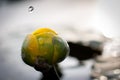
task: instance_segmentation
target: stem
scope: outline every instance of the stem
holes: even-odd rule
[[[54,70],[54,74],[55,73],[57,78],[59,79],[57,80],[60,80],[58,73],[56,69],[55,65],[53,65]]]
[[[41,73],[43,73],[43,78],[40,80],[60,80],[55,66],[53,65],[52,69],[51,67],[50,70],[46,72],[47,71]]]

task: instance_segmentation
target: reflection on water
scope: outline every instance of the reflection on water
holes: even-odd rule
[[[93,66],[92,75],[93,77],[99,79],[100,80],[104,80],[104,79],[102,79],[100,78],[104,76],[105,79],[106,80],[120,80],[120,39],[113,39],[111,40],[106,42],[104,46],[103,53],[103,55],[96,58],[96,61]]]

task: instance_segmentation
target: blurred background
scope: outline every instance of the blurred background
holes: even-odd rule
[[[39,80],[42,78],[42,74],[24,63],[21,58],[21,47],[24,39],[26,35],[39,28],[44,27],[52,28],[54,30],[63,38],[68,41],[71,50],[70,55],[69,57],[59,64],[60,70],[62,74],[61,80],[120,80],[120,36],[119,32],[120,28],[120,8],[119,10],[120,4],[119,6],[120,2],[119,0],[1,0],[0,3],[0,80]]]

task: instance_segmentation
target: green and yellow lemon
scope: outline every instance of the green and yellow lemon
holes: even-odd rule
[[[40,65],[39,64],[41,65],[43,63],[44,65],[44,62],[50,65],[53,65],[64,60],[69,53],[69,47],[66,41],[64,40],[60,37],[58,35],[56,32],[48,28],[41,28],[35,31],[31,34],[27,35],[23,43],[22,48],[22,58],[25,63],[31,66],[35,66],[36,64]]]

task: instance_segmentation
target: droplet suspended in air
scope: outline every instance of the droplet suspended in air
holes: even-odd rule
[[[29,6],[28,11],[29,12],[31,13],[34,9],[34,7],[33,6]]]

